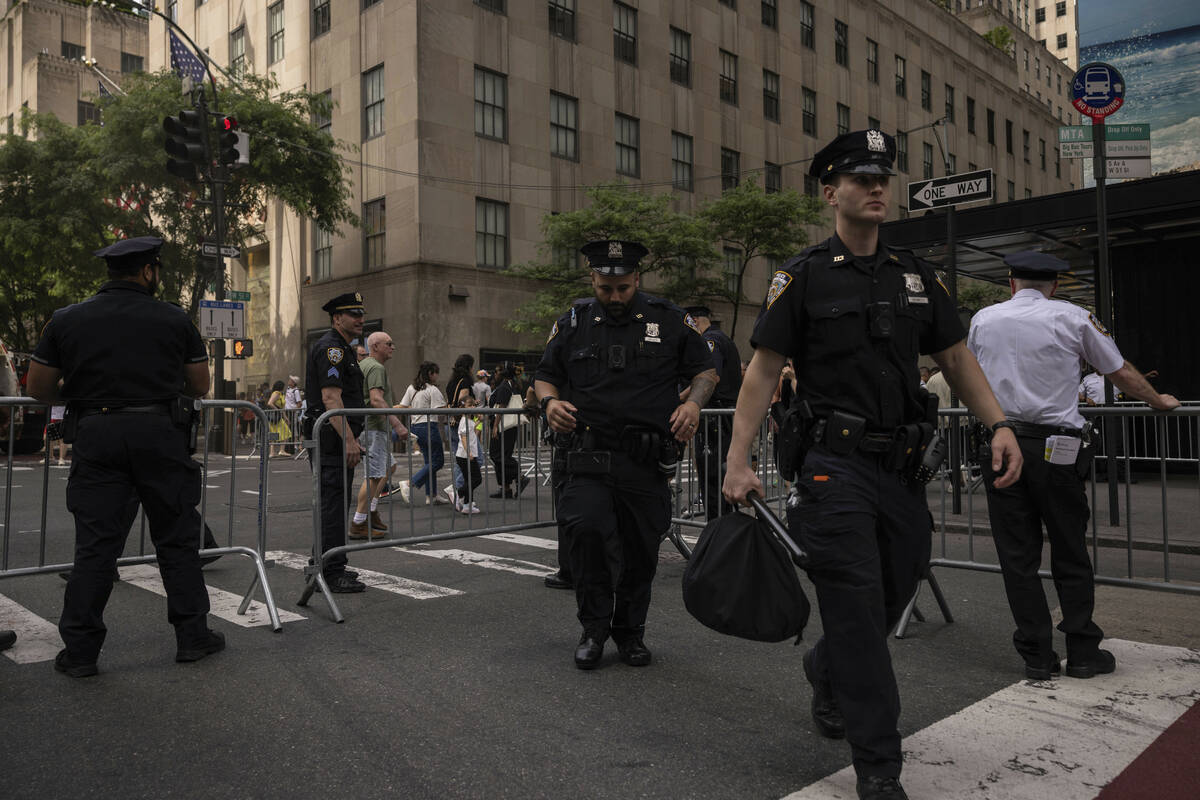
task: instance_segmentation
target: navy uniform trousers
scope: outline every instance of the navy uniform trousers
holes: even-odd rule
[[[902,484],[898,472],[883,470],[880,455],[857,452],[839,457],[818,444],[807,454],[796,487],[801,502],[788,507],[788,525],[810,557],[808,572],[816,590],[824,635],[812,648],[812,665],[821,678],[830,681],[845,722],[855,770],[861,776],[899,777],[902,765],[901,742],[897,727],[901,704],[886,640],[926,570],[930,557],[932,521],[926,502],[923,484]]]
[[[670,494],[667,478],[655,465],[638,464],[623,453],[612,452],[609,475],[566,475],[561,488],[557,510],[559,520],[568,533],[569,563],[576,590],[578,618],[586,634],[604,642],[610,634],[619,642],[642,636],[651,597],[651,586],[657,567],[659,545],[670,524]]]
[[[354,469],[345,468],[342,461],[331,463],[322,463],[319,467],[313,463],[312,456],[313,451],[310,449],[310,464],[313,469],[319,469],[320,475],[322,552],[346,544],[345,524],[350,500],[353,492],[348,492],[347,488],[354,489]],[[335,578],[344,572],[348,559],[344,553],[332,557],[326,561],[322,571],[327,580]],[[341,458],[341,448],[338,448],[337,455]]]
[[[1072,465],[1052,465],[1044,459],[1044,437],[1018,437],[1024,461],[1022,474],[1016,485],[995,490],[989,459],[983,459],[989,517],[1009,603],[1017,628],[1012,637],[1017,650],[1029,664],[1041,667],[1052,651],[1052,621],[1039,571],[1042,561],[1043,521],[1050,544],[1052,573],[1063,618],[1058,628],[1065,633],[1069,659],[1089,659],[1095,655],[1104,634],[1092,620],[1094,605],[1094,577],[1085,539],[1089,512],[1084,483]]]
[[[96,662],[106,635],[103,612],[112,590],[115,563],[123,551],[131,523],[131,494],[135,494],[146,514],[168,603],[168,621],[175,627],[178,645],[186,648],[207,634],[206,616],[210,606],[198,556],[201,520],[196,507],[200,499],[200,466],[187,453],[186,434],[165,415],[114,413],[80,418],[66,494],[67,508],[74,515],[76,531],[75,561],[66,588],[59,629],[68,653],[75,660],[86,663]]]

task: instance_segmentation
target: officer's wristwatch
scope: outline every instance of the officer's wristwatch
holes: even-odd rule
[[[1016,425],[1010,420],[1005,419],[997,422],[990,427],[993,437],[999,428],[1006,428],[1012,431],[1015,436],[1016,434]]]
[[[543,415],[547,414],[549,404],[552,400],[556,400],[560,399],[554,396],[547,395],[542,397],[540,401],[540,408]]]

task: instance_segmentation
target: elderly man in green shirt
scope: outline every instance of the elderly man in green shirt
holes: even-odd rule
[[[350,539],[381,538],[387,529],[377,509],[379,494],[394,469],[391,451],[390,426],[400,438],[407,438],[408,431],[396,415],[372,415],[367,417],[362,436],[366,476],[358,494],[356,512],[348,535]],[[368,356],[359,362],[364,382],[364,395],[372,408],[394,408],[395,401],[385,366],[392,356],[395,347],[391,336],[384,331],[371,333],[367,338]]]

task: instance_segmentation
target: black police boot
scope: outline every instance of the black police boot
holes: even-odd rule
[[[857,778],[856,788],[859,800],[909,800],[897,777],[861,776]]]
[[[15,632],[11,630],[0,630],[0,651],[6,650],[12,647],[18,638]]]
[[[226,641],[222,632],[209,630],[199,640],[185,644],[181,642],[178,647],[175,660],[180,663],[195,662],[225,649]]]
[[[604,640],[585,632],[581,638],[574,655],[575,666],[583,670],[591,670],[598,666],[603,654]]]
[[[1051,680],[1053,676],[1059,675],[1061,671],[1060,658],[1056,652],[1051,651],[1048,663],[1042,664],[1032,663],[1027,661],[1025,667],[1025,674],[1027,679],[1044,681]]]
[[[544,577],[544,585],[549,588],[570,590],[574,588],[572,578],[560,570]]]
[[[87,662],[76,660],[69,655],[68,651],[64,647],[56,656],[54,663],[55,670],[74,678],[80,678],[98,675],[98,668],[96,662]]]
[[[651,663],[652,654],[644,644],[641,637],[630,638],[617,643],[620,660],[627,665],[636,667],[645,666]]]
[[[344,571],[333,576],[326,576],[326,581],[332,593],[357,593],[365,591],[366,585],[359,581]]]
[[[1115,657],[1110,651],[1099,649],[1095,654],[1087,657],[1079,658],[1068,656],[1066,668],[1066,673],[1069,677],[1085,679],[1093,677],[1098,674],[1107,674],[1115,671]]]
[[[820,680],[811,662],[813,653],[811,649],[805,653],[802,661],[805,676],[812,688],[811,716],[818,730],[823,737],[834,739],[841,739],[845,737],[845,724],[844,719],[834,697],[831,685],[828,680]]]

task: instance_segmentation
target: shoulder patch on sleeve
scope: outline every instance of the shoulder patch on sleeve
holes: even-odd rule
[[[551,330],[547,339],[547,343],[553,340],[557,334],[559,329],[557,320],[555,321],[552,326]]]
[[[785,271],[776,271],[772,277],[766,299],[767,308],[770,308],[773,304],[784,292],[793,280],[792,275]]]
[[[713,340],[709,339],[705,341],[711,353],[715,351],[715,343]]]
[[[702,334],[697,324],[694,319],[690,314],[685,312],[683,319],[684,323],[698,334]]]
[[[338,347],[329,347],[326,352],[326,356],[330,363],[335,365],[341,362],[344,356],[344,352],[342,348]]]
[[[950,296],[950,292],[936,271],[934,271],[933,274],[934,279],[946,294],[948,296]]]
[[[1106,337],[1112,338],[1111,334],[1094,314],[1089,313],[1089,320],[1096,330]]]

